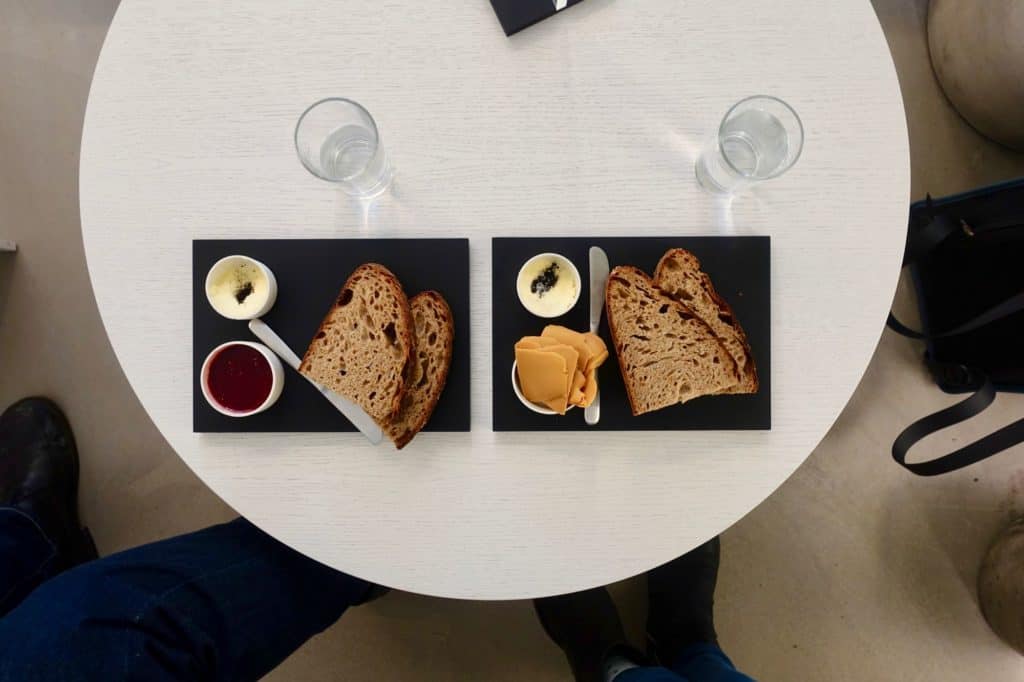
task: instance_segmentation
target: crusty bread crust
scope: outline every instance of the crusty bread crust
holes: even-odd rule
[[[383,265],[369,262],[356,269],[350,276],[322,322],[304,356],[299,371],[314,381],[357,403],[379,424],[384,426],[399,412],[406,389],[405,377],[413,346],[412,331],[413,325],[407,298],[398,279]]]
[[[385,431],[398,449],[404,448],[424,427],[433,413],[445,387],[453,355],[455,330],[453,315],[445,299],[437,291],[427,291],[414,296],[410,302],[413,325],[413,352],[406,375],[407,389],[399,412],[386,427]]]
[[[702,269],[699,259],[693,253],[677,247],[666,252],[659,262],[655,272],[654,284],[667,295],[681,302],[695,312],[712,330],[736,361],[739,373],[739,383],[735,386],[724,390],[723,393],[740,394],[751,394],[759,391],[759,381],[755,362],[746,334],[731,307],[717,292],[709,276]]]
[[[606,287],[606,311],[613,340],[632,411],[635,416],[690,400],[699,396],[718,392],[737,383],[736,363],[707,325],[686,306],[660,292],[644,272],[632,266],[619,266],[611,271]]]

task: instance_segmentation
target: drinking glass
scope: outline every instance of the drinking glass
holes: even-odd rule
[[[780,99],[769,96],[755,96],[740,101],[731,108],[724,117],[715,138],[707,147],[696,164],[696,176],[700,185],[710,192],[718,194],[734,193],[755,183],[780,176],[793,166],[799,157],[803,148],[804,132],[800,118],[790,106]]]
[[[318,178],[339,184],[346,193],[359,198],[372,198],[386,191],[393,180],[394,172],[387,155],[381,144],[379,131],[373,118],[365,108],[356,102],[342,98],[329,98],[314,103],[300,117],[295,130],[295,144],[298,155],[305,168]]]

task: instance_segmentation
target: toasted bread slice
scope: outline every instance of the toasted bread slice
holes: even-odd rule
[[[454,320],[451,310],[444,298],[436,291],[427,291],[414,296],[410,302],[414,330],[413,337],[413,353],[406,376],[407,388],[399,413],[386,425],[385,432],[398,449],[403,449],[428,422],[440,398],[446,383],[453,355],[454,333]]]
[[[724,390],[723,393],[740,394],[751,394],[759,391],[759,381],[756,366],[746,334],[729,305],[717,292],[710,278],[702,269],[698,258],[688,250],[676,248],[668,251],[658,263],[653,283],[666,294],[687,306],[709,326],[736,362],[740,378],[738,385]]]
[[[633,414],[639,415],[693,399],[702,395],[717,393],[738,383],[736,363],[707,325],[686,306],[660,292],[645,273],[635,267],[619,266],[611,271],[606,288],[606,309],[613,340]]]
[[[368,263],[357,268],[348,279],[322,323],[304,356],[299,371],[317,383],[327,387],[358,404],[383,427],[399,412],[406,389],[405,374],[413,349],[412,330],[413,326],[408,301],[397,278],[383,265]]]

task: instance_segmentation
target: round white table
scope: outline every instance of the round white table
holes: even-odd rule
[[[800,0],[589,0],[510,39],[504,36],[487,0],[256,0],[228,4],[194,0],[124,0],[117,14],[97,68],[85,121],[80,180],[82,227],[93,286],[113,347],[134,390],[164,436],[193,470],[231,506],[284,543],[340,570],[403,590],[456,598],[524,598],[573,591],[626,578],[665,562],[729,527],[774,491],[814,449],[850,398],[876,346],[897,281],[907,212],[909,165],[903,105],[886,42],[867,0],[817,3]],[[404,453],[369,446],[358,434],[197,435],[192,432],[191,242],[192,238],[367,236],[470,237],[472,289],[472,433],[423,435]],[[590,235],[770,234],[772,242],[773,428],[770,432],[494,433],[490,427],[490,237],[543,233]],[[761,91],[785,98],[801,114],[808,134],[804,154],[792,171],[731,203],[700,192],[692,176],[695,156],[731,103]],[[400,175],[393,193],[363,212],[332,186],[312,178],[297,161],[291,136],[297,117],[310,102],[332,94],[354,98],[374,113]]]

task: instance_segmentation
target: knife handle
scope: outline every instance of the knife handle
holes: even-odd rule
[[[299,358],[281,338],[276,332],[260,319],[249,320],[249,328],[251,332],[265,344],[287,364],[292,368],[298,371],[301,362]]]
[[[598,391],[592,404],[585,409],[584,415],[586,424],[590,426],[596,425],[600,420],[600,391]]]

